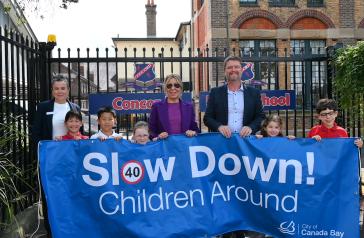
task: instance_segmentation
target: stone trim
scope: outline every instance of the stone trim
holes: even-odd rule
[[[268,11],[264,10],[257,10],[259,9],[255,10],[248,11],[242,14],[233,22],[232,27],[233,28],[239,28],[242,23],[249,19],[258,17],[265,18],[269,20],[279,28],[284,28],[285,26],[285,24],[281,21],[279,17],[272,13]]]
[[[309,17],[315,18],[321,21],[325,24],[326,24],[328,28],[335,28],[335,26],[332,20],[327,16],[321,12],[316,10],[310,9],[311,10],[306,9],[308,10],[301,10],[290,16],[286,23],[287,28],[291,28],[294,23],[298,20],[302,18]]]

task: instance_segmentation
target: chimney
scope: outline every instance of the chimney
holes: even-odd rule
[[[148,0],[147,4],[145,5],[146,9],[147,28],[147,37],[156,37],[156,5],[154,4],[154,0]]]

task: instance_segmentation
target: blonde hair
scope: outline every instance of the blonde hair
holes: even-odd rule
[[[171,79],[175,79],[177,82],[181,87],[181,91],[183,91],[183,85],[181,77],[177,74],[170,74],[166,76],[164,83],[164,90],[165,92],[167,88],[166,87],[166,86]]]
[[[133,134],[135,134],[136,130],[140,128],[144,128],[145,129],[149,132],[149,127],[147,122],[143,121],[139,121],[135,123],[133,130]]]

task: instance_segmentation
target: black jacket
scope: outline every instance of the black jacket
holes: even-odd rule
[[[207,106],[205,114],[203,120],[205,125],[212,131],[217,132],[219,126],[228,124],[228,102],[227,85],[226,85],[211,89],[209,94]],[[252,130],[252,134],[254,134],[260,130],[262,120],[265,118],[259,90],[252,87],[244,86],[244,107],[243,122],[243,126],[249,126]]]
[[[52,140],[53,127],[52,124],[54,105],[54,100],[55,99],[41,102],[37,105],[37,109],[35,115],[32,125],[31,130],[31,136],[35,144],[37,145],[40,140]],[[68,101],[71,110],[74,110],[80,112],[80,107],[77,105],[73,103]]]

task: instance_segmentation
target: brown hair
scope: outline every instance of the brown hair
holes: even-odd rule
[[[267,129],[267,127],[270,122],[274,122],[278,123],[279,126],[282,127],[283,123],[282,119],[277,115],[275,114],[271,114],[262,122],[261,131],[261,135],[264,137],[269,137],[269,136],[266,129]],[[281,130],[277,136],[282,137],[283,137],[283,135]]]
[[[232,61],[239,61],[241,64],[242,60],[240,57],[236,56],[229,56],[225,58],[224,63],[224,69],[226,69],[226,66],[227,62]]]
[[[318,114],[322,111],[326,110],[327,109],[331,110],[338,111],[338,107],[337,102],[333,99],[324,98],[319,100],[316,106],[316,111]]]

